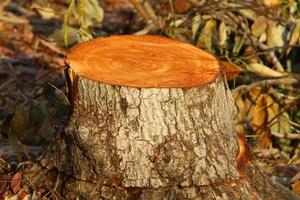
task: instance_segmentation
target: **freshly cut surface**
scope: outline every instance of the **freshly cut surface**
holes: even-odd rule
[[[66,61],[73,72],[78,75],[93,80],[109,84],[133,87],[146,88],[188,88],[210,83],[214,81],[220,72],[219,62],[212,55],[193,46],[179,41],[158,36],[129,36],[126,35],[122,36],[115,36],[98,39],[76,45],[69,54]]]

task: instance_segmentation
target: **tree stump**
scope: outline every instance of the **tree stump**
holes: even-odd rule
[[[66,132],[65,139],[52,151],[58,155],[52,160],[55,166],[70,177],[65,184],[66,189],[86,199],[208,199],[297,199],[296,195],[273,183],[254,165],[246,142],[236,132],[232,118],[234,103],[219,62],[211,55],[190,45],[174,40],[156,36],[114,36],[80,44],[73,48],[67,58],[70,99],[73,111]]]

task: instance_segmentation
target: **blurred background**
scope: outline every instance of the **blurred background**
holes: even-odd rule
[[[261,168],[274,180],[300,195],[300,74],[300,2],[296,0],[246,0],[240,1],[218,0],[0,0],[0,182],[0,200],[5,196],[13,199],[23,186],[20,169],[28,168],[47,151],[47,145],[51,142],[55,142],[55,137],[63,132],[68,119],[70,110],[64,73],[64,58],[70,48],[75,44],[96,38],[119,34],[133,34],[137,35],[152,34],[160,35],[180,40],[192,44],[213,54],[218,58],[225,71],[228,83],[231,88],[236,107],[234,119],[238,134],[245,136]],[[30,188],[30,182],[24,191],[24,198],[30,193],[49,199],[59,198],[59,194],[42,188]]]

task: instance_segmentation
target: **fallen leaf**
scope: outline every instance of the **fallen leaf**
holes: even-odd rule
[[[268,112],[267,114],[268,103],[267,99],[271,97],[266,94],[262,94],[258,93],[258,90],[253,90],[251,96],[252,94],[252,99],[255,100],[255,104],[253,108],[252,115],[252,124],[254,133],[259,136],[258,139],[259,146],[262,148],[269,148],[272,143],[270,135],[270,129],[267,125],[268,119]]]
[[[267,120],[267,114],[265,109],[266,109],[266,98],[264,94],[260,94],[259,96],[255,98],[255,104],[253,110],[252,117],[252,121],[253,129],[255,132],[260,129],[266,124]]]
[[[20,185],[21,186],[22,175],[21,172],[16,172],[18,173],[14,174],[11,180],[11,188],[14,194],[18,193],[21,189]]]
[[[203,48],[208,49],[206,50],[210,51],[212,50],[212,46],[213,34],[216,24],[216,21],[212,19],[211,19],[206,22],[204,27],[201,31],[200,35],[197,42],[197,46]]]
[[[263,0],[263,4],[267,6],[268,7],[272,7],[277,6],[282,2],[279,0]]]
[[[285,75],[283,72],[279,72],[272,69],[262,64],[258,63],[251,63],[247,65],[246,69],[249,71],[261,76],[266,77],[281,77]]]
[[[292,185],[292,191],[296,194],[300,195],[300,180],[296,180]]]
[[[245,122],[247,109],[246,109],[244,101],[242,98],[241,93],[237,93],[234,97],[234,100],[236,108],[234,114],[236,115],[234,116],[237,132],[243,135],[246,135],[246,131]]]
[[[292,46],[296,44],[297,44],[297,41],[298,43],[300,36],[299,38],[300,34],[300,20],[297,20],[293,30],[292,31],[291,36],[289,40],[289,46]],[[289,54],[292,48],[293,47],[289,47],[291,48],[288,48],[287,53],[288,54]]]
[[[263,33],[265,33],[266,30],[268,25],[267,22],[269,21],[263,16],[259,16],[254,22],[251,27],[252,34],[256,37],[260,37]]]
[[[183,13],[187,11],[192,7],[191,3],[187,0],[173,0],[173,2],[174,8],[177,13]]]
[[[255,11],[254,13],[253,9],[237,9],[237,11],[247,18],[253,20],[257,17]]]
[[[51,8],[47,7],[43,7],[33,3],[31,6],[31,9],[37,12],[43,19],[48,20],[52,18],[57,18],[55,11]]]
[[[29,200],[31,196],[31,195],[26,191],[23,190],[19,192],[17,196],[18,196],[18,200]]]
[[[268,22],[267,35],[267,44],[269,48],[278,47],[282,47],[284,45],[283,34],[284,36],[285,27],[281,25],[274,21],[270,21]]]
[[[10,125],[9,140],[12,143],[17,143],[15,142],[20,141],[23,139],[27,137],[28,132],[27,132],[30,126],[31,121],[29,112],[28,112],[21,108],[17,108],[15,111],[14,116],[12,120]]]
[[[197,14],[193,17],[192,22],[192,37],[195,38],[196,34],[197,33],[201,23],[201,18],[199,14]]]
[[[218,44],[223,47],[225,47],[227,38],[227,29],[226,25],[224,21],[221,21],[220,25],[219,26],[219,35]]]
[[[234,55],[237,55],[240,51],[244,44],[245,37],[244,39],[244,37],[240,35],[236,35],[234,39],[234,44],[232,52]]]

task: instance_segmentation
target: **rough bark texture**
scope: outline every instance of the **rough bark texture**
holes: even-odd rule
[[[235,179],[239,176],[236,166],[237,147],[233,124],[231,122],[232,101],[229,90],[225,90],[223,82],[219,79],[214,83],[203,87],[188,89],[149,89],[142,89],[102,84],[79,77],[78,82],[78,93],[72,117],[66,131],[70,140],[74,144],[70,146],[71,157],[77,159],[71,160],[73,168],[67,171],[82,180],[92,180],[101,178],[103,183],[108,184],[113,179],[118,179],[121,185],[127,187],[152,187],[156,188],[177,185],[185,186],[198,185],[205,185],[231,178]]]
[[[56,167],[73,178],[64,183],[67,190],[88,199],[146,199],[280,199],[297,199],[297,197],[279,186],[275,185],[247,160],[239,164],[237,160],[239,149],[232,120],[233,103],[231,95],[226,83],[220,75],[215,82],[207,85],[189,89],[171,88],[133,88],[109,85],[86,79],[79,76],[74,79],[73,85],[76,89],[74,95],[74,110],[68,127],[66,131],[66,141],[61,143],[55,152],[59,152],[59,156],[54,161]]]

